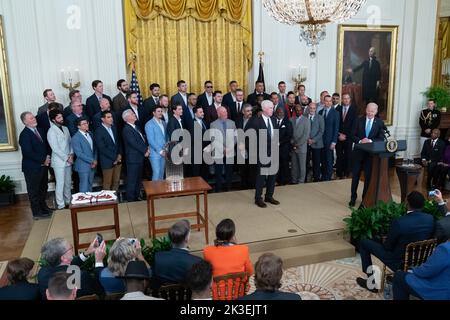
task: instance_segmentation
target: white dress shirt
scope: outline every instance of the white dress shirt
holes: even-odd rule
[[[208,103],[208,105],[212,105],[213,103],[213,95],[211,94],[212,95],[208,95],[208,93],[205,93]]]
[[[84,132],[80,130],[79,131],[85,138],[88,142],[91,148],[92,151],[93,149],[93,141],[89,133],[88,132]]]
[[[139,120],[138,108],[136,106],[136,108],[132,105],[130,105],[131,108],[134,112],[136,116],[137,120]]]
[[[269,123],[272,135],[273,135],[274,130],[273,125],[271,120],[272,119],[268,117],[263,114],[262,115],[263,119],[266,126],[267,128],[267,124],[269,120]]]
[[[113,132],[111,127],[105,126],[102,122],[102,125],[107,131],[111,137],[114,143],[116,143],[115,140]]]

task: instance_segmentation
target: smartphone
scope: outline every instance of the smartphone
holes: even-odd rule
[[[96,238],[99,246],[103,241],[103,236],[99,233],[97,233]]]
[[[436,197],[436,192],[437,191],[433,190],[429,192],[429,197]]]
[[[131,245],[135,245],[136,241],[136,239],[134,238],[129,238],[129,240],[128,240]]]

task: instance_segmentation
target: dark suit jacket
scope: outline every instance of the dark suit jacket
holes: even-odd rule
[[[202,107],[205,113],[206,113],[206,110],[210,105],[205,92],[198,96],[198,101],[197,105]],[[213,102],[215,101],[213,100],[212,100]]]
[[[146,122],[150,121],[153,117],[153,112],[156,105],[155,101],[152,95],[150,97],[143,101],[143,109],[148,116],[147,117]]]
[[[357,144],[365,138],[367,138],[373,141],[384,141],[384,122],[378,118],[375,117],[373,122],[371,131],[368,137],[366,137],[366,115],[356,120],[353,130],[352,139],[355,144]]]
[[[191,136],[191,150],[192,160],[193,158],[194,145],[195,141],[202,141],[202,150],[210,144],[211,143],[207,141],[203,141],[203,137],[205,133],[209,128],[208,124],[203,120],[204,127],[199,124],[197,120],[194,119],[188,130]],[[200,128],[202,136],[201,137],[195,136],[195,132],[200,132]]]
[[[120,92],[113,98],[113,102],[111,106],[112,110],[116,113],[119,114],[122,109],[126,107],[129,103],[125,96]]]
[[[350,106],[347,113],[345,120],[345,122],[343,118],[343,107],[344,106],[340,105],[335,110],[339,113],[340,119],[339,133],[345,134],[348,138],[347,142],[348,141],[349,141],[352,134],[352,131],[354,126],[357,119],[357,111],[355,106]]]
[[[19,137],[19,144],[21,148],[22,154],[22,172],[32,172],[39,171],[43,163],[45,162],[47,155],[51,155],[51,150],[47,142],[47,138],[42,129],[38,128],[38,131],[42,139],[42,143],[36,136],[30,128],[24,128]]]
[[[291,121],[286,118],[284,118],[279,126],[279,133],[280,153],[280,157],[289,157],[289,153],[291,150],[291,141],[293,134],[293,126]],[[278,119],[276,119],[276,122],[278,122]]]
[[[231,92],[229,92],[223,96],[223,99],[222,104],[226,106],[231,109],[235,109],[233,108],[235,105]]]
[[[86,109],[84,110],[83,111],[91,118],[101,110],[99,101],[95,93],[93,95],[89,97],[86,101]],[[113,106],[113,102],[111,98],[109,96],[105,95],[102,97],[108,100],[109,100],[111,106]]]
[[[249,95],[248,96],[246,101],[253,106],[256,106],[256,96],[257,98],[256,90],[255,92]],[[266,93],[263,93],[264,99],[265,100],[270,100],[270,95]]]
[[[102,113],[100,112],[93,116],[91,123],[92,123],[92,126],[91,130],[94,131],[100,126],[102,126],[102,119],[101,117]],[[115,124],[116,128],[121,128],[122,124],[121,118],[119,117],[115,111],[111,110],[112,115],[114,122],[114,126]]]
[[[234,121],[236,122],[239,119],[243,117],[242,110],[244,106],[245,102],[241,102],[240,110],[238,113],[237,106],[237,102],[233,102],[233,100],[230,105],[227,105],[229,111],[231,115],[229,118]]]
[[[446,216],[436,222],[435,234],[434,236],[438,241],[438,243],[442,243],[447,241],[450,240],[450,216]]]
[[[217,110],[214,104],[213,104],[210,106],[205,110],[204,109],[205,116],[205,120],[208,124],[209,125],[213,122],[217,120],[218,118]],[[228,115],[228,119],[231,119],[231,113],[230,109],[226,106],[222,104],[222,106],[226,108],[227,110]]]
[[[169,142],[172,141],[172,135],[174,131],[178,129],[182,129],[179,122],[174,116],[170,116],[169,119],[167,127],[167,133]],[[185,126],[182,119],[183,129],[186,129]],[[180,142],[183,140],[181,136],[180,139],[177,141]]]
[[[48,105],[50,104],[46,103],[45,104],[38,108],[38,113],[37,113],[38,115],[44,113],[46,113],[48,110]],[[63,111],[63,107],[64,108],[62,104],[58,103],[57,102],[58,106],[58,110],[61,111]]]
[[[282,292],[277,290],[275,291],[269,291],[259,290],[257,289],[256,291],[251,294],[242,297],[237,300],[259,300],[263,301],[272,300],[302,300],[300,296],[298,294],[292,293]]]
[[[26,281],[22,281],[13,285],[5,286],[7,287],[0,288],[0,300],[22,300],[22,301],[26,300],[31,301],[36,300],[40,300],[41,298],[38,284],[31,284]]]
[[[137,125],[135,130],[131,125],[125,123],[122,134],[124,150],[125,154],[126,162],[127,163],[135,164],[144,162],[145,154],[148,149],[148,145],[143,134],[142,133],[142,138],[138,131],[140,129]]]
[[[435,224],[433,216],[419,211],[414,211],[393,221],[387,236],[387,238],[383,245],[386,250],[391,252],[395,258],[397,258],[400,263],[403,259],[406,247],[409,243],[419,241],[426,240],[432,238],[435,228]]]
[[[424,142],[424,143],[421,154],[422,159],[427,159],[425,160],[430,161],[433,163],[441,162],[443,159],[444,154],[446,146],[445,147],[445,143],[442,139],[438,139],[433,149],[432,147],[431,138]]]
[[[185,125],[185,129],[190,130],[191,127],[193,123],[194,118],[191,114],[189,106],[185,108],[183,106],[183,110],[182,121],[184,127]]]
[[[334,108],[330,108],[328,112],[326,120],[324,116],[325,109],[321,110],[319,113],[325,120],[325,130],[323,136],[323,140],[324,146],[327,150],[328,149],[332,143],[337,143],[338,139],[339,127],[339,122],[340,122],[338,113]]]
[[[374,57],[372,61],[372,65],[371,69],[369,59],[363,62],[360,66],[357,67],[352,71],[357,72],[362,69],[363,69],[362,89],[363,93],[363,99],[366,101],[378,96],[377,88],[376,87],[377,81],[381,81],[381,67],[379,61]]]
[[[248,120],[244,128],[244,119],[243,117],[239,117],[235,122],[236,126],[237,129],[241,129],[245,131],[251,126],[251,118],[249,119]]]
[[[95,294],[102,295],[104,292],[101,286],[98,281],[99,275],[103,267],[99,267],[94,269],[94,277],[85,271],[81,270],[81,287],[77,291],[77,297]],[[61,265],[60,266],[52,267],[53,266],[42,267],[39,271],[37,276],[40,293],[43,300],[46,300],[46,290],[48,287],[48,283],[50,279],[55,273],[60,272],[66,272],[68,265]],[[78,256],[73,258],[71,265],[75,265],[80,267],[83,262]]]
[[[64,108],[63,113],[63,114],[65,121],[69,115],[72,114],[72,109],[70,103],[68,106]],[[86,105],[83,104],[82,107],[83,105],[83,112],[85,113],[86,108],[87,109]]]
[[[183,109],[187,107],[187,102],[186,104],[183,98],[179,92],[178,93],[171,97],[171,106],[173,106],[177,104],[180,104],[183,108]]]
[[[112,126],[115,143],[112,139],[106,128],[101,124],[97,129],[94,134],[95,143],[97,147],[99,158],[100,165],[102,169],[109,169],[113,168],[113,164],[116,160],[118,155],[122,153],[122,146],[116,127]]]
[[[169,251],[161,251],[156,253],[154,260],[154,264],[152,267],[152,287],[157,287],[162,284],[169,283],[185,283],[187,273],[195,263],[200,262],[201,258],[190,254],[187,250],[176,248],[174,248]]]
[[[49,116],[47,112],[36,115],[36,118],[38,126],[38,128],[42,129],[45,135],[47,135],[47,133],[49,130],[51,125],[50,122]]]
[[[257,160],[258,164],[262,167],[270,167],[270,163],[268,164],[261,164],[260,153],[261,143],[265,143],[259,139],[264,139],[267,146],[267,157],[270,157],[272,153],[272,139],[267,130],[267,126],[265,122],[263,117],[254,116],[248,121],[251,121],[251,128],[257,131],[257,141],[258,139],[257,148],[258,148],[257,153]],[[277,123],[273,117],[271,118],[273,130],[279,129]],[[265,135],[263,134],[260,138],[260,130],[265,130]]]
[[[72,137],[75,135],[78,130],[77,121],[78,117],[73,113],[72,112],[66,117],[65,122],[65,124],[67,127]],[[83,113],[82,117],[84,117],[89,120],[90,119],[88,115],[84,113]]]

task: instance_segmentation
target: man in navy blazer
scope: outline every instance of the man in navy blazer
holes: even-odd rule
[[[354,144],[363,144],[372,143],[375,141],[384,141],[384,125],[383,121],[376,117],[378,110],[378,105],[374,103],[368,103],[366,110],[366,116],[359,118],[356,122],[353,131],[352,139]],[[368,153],[358,149],[355,146],[352,154],[352,174],[351,197],[349,204],[352,208],[354,206],[357,198],[357,192],[361,171],[363,169],[365,178],[363,195],[363,199],[370,184],[372,164],[372,156]]]
[[[89,131],[89,121],[85,118],[80,118],[77,120],[78,132],[73,136],[71,141],[73,150],[76,156],[74,167],[74,171],[78,172],[80,182],[79,185],[79,192],[83,193],[92,192],[93,183],[94,181],[95,171],[97,167],[97,150],[93,135]]]
[[[37,123],[37,127],[43,130],[43,131],[46,136],[51,126],[51,122],[49,116],[50,111],[55,110],[59,110],[59,105],[56,103],[52,103],[48,105],[48,108],[46,112],[38,114],[36,117]]]
[[[432,255],[428,258],[426,262],[419,266],[407,272],[401,271],[397,271],[393,280],[393,290],[394,300],[409,300],[409,296],[412,295],[425,300],[450,300],[450,242],[447,241],[436,248]]]
[[[340,178],[349,177],[351,170],[351,156],[353,143],[352,138],[352,132],[355,122],[357,118],[357,108],[354,106],[352,104],[351,98],[349,94],[343,94],[342,99],[342,104],[337,107],[336,110],[339,114],[340,118],[340,124],[338,142],[336,148],[336,176]]]
[[[114,125],[118,131],[119,133],[121,130],[121,118],[118,117],[116,112],[112,110],[109,101],[106,99],[102,99],[100,102],[100,108],[101,108],[100,112],[99,112],[93,116],[92,121],[92,130],[94,133],[97,129],[97,128],[101,126],[103,122],[102,120],[102,116],[103,112],[107,111],[111,112],[112,118],[113,116]]]
[[[325,107],[318,113],[324,118],[325,126],[325,130],[323,135],[323,139],[324,147],[322,150],[322,181],[330,181],[332,177],[333,172],[334,152],[338,140],[339,126],[339,114],[332,106],[332,97],[328,95],[324,97]]]
[[[231,118],[234,122],[238,113],[235,109],[236,103],[236,92],[238,88],[238,82],[234,80],[229,83],[229,92],[227,93],[223,96],[223,105],[227,107],[228,107],[231,112]]]
[[[96,114],[101,111],[100,107],[100,103],[101,99],[105,98],[106,100],[107,98],[110,103],[110,105],[113,105],[112,99],[108,96],[102,93],[104,89],[103,82],[99,80],[96,80],[92,82],[92,87],[94,91],[94,94],[87,99],[86,102],[87,110],[84,110],[91,119],[95,114]]]
[[[172,244],[172,249],[169,251],[161,251],[156,253],[153,266],[152,267],[152,279],[151,283],[153,288],[157,288],[164,284],[184,284],[188,273],[194,264],[200,262],[202,259],[189,253],[189,249],[187,248],[190,237],[190,231],[191,229],[189,221],[183,220],[174,224],[168,231],[168,236]]]
[[[204,112],[206,112],[207,108],[213,103],[213,85],[212,81],[207,80],[204,84],[204,87],[205,91],[201,94],[198,97],[198,106],[202,107]]]
[[[118,191],[119,187],[122,164],[122,143],[117,131],[117,128],[114,124],[113,111],[108,110],[101,113],[102,124],[99,126],[95,132],[94,137],[98,152],[100,165],[103,175],[103,190],[111,190]]]
[[[402,268],[406,248],[409,243],[426,240],[432,238],[434,231],[435,224],[433,216],[425,213],[422,211],[425,204],[425,198],[421,193],[414,191],[407,196],[407,204],[408,210],[407,214],[393,221],[390,228],[384,243],[380,243],[373,240],[365,239],[361,241],[359,250],[361,256],[362,270],[369,278],[373,273],[369,268],[373,265],[371,255],[374,255],[393,271],[396,271]],[[374,288],[368,288],[367,280],[362,278],[357,278],[357,282],[360,286],[374,292],[378,290]]]
[[[259,257],[259,258],[255,265],[255,279],[256,291],[252,294],[241,297],[239,300],[301,300],[301,298],[298,294],[279,291],[281,284],[281,280],[283,273],[283,264],[281,258],[271,253],[266,253]]]
[[[127,168],[127,176],[126,187],[127,201],[131,202],[140,200],[140,192],[142,183],[144,160],[149,157],[150,151],[146,139],[140,129],[136,124],[136,114],[131,110],[125,110],[122,115],[123,120],[125,124],[122,132],[124,149]]]
[[[183,107],[183,109],[187,108],[188,104],[187,85],[185,81],[181,80],[177,82],[178,93],[171,97],[171,105],[172,107],[179,104]]]
[[[43,130],[37,128],[37,122],[35,116],[29,112],[25,112],[20,115],[21,120],[25,126],[19,137],[19,143],[22,153],[22,171],[24,174],[27,187],[27,191],[34,219],[49,218],[52,212],[48,207],[46,203],[46,199],[48,187],[48,170],[51,159],[51,151]]]
[[[72,137],[78,132],[77,120],[82,117],[86,119],[90,119],[87,115],[83,110],[83,106],[81,102],[82,101],[75,100],[71,102],[71,112],[65,119],[65,123]]]
[[[130,92],[127,94],[128,100],[128,105],[121,111],[123,115],[124,110],[132,110],[136,117],[136,120],[135,125],[138,126],[140,131],[145,135],[144,129],[146,123],[150,117],[150,114],[147,114],[146,109],[145,111],[144,106],[139,104],[139,100],[138,96],[136,92]]]

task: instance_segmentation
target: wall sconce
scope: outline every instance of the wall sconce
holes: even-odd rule
[[[61,72],[61,81],[62,86],[70,91],[72,91],[80,87],[81,83],[80,84],[80,79],[79,70],[77,69],[72,70],[72,68],[70,67],[66,69],[68,70],[62,69]]]
[[[302,84],[307,81],[307,77],[308,71],[307,67],[300,66],[298,69],[294,69],[294,72],[292,80],[293,80],[295,84],[295,89],[294,87],[295,93],[298,93],[298,86]]]

